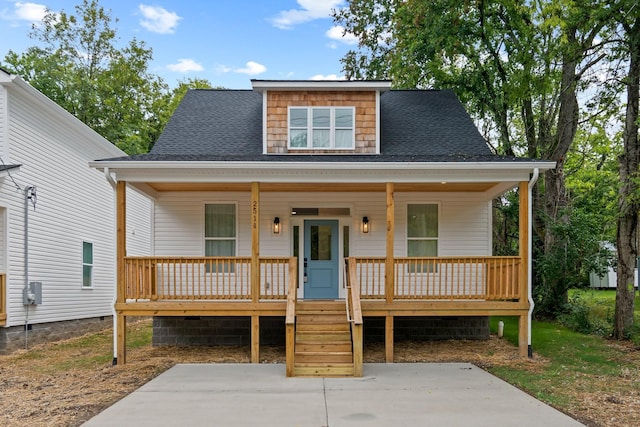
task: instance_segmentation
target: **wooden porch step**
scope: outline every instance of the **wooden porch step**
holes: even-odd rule
[[[300,342],[296,343],[296,353],[315,352],[347,352],[352,351],[352,345],[350,341],[343,341],[335,342],[329,341],[327,342]]]
[[[351,324],[347,321],[345,305],[343,301],[302,301],[296,307],[296,325],[293,375],[307,377],[345,377],[354,375],[353,356],[351,337]]]
[[[354,370],[353,363],[339,363],[317,364],[308,364],[297,364],[294,368],[293,375],[297,377],[349,377],[354,375]]]
[[[344,352],[334,351],[322,351],[318,352],[295,352],[296,367],[303,363],[353,363],[353,355],[351,351]]]
[[[337,331],[302,331],[300,332],[296,332],[296,343],[305,343],[322,342],[326,343],[331,342],[351,342],[351,336],[349,332]]]
[[[298,325],[303,324],[326,324],[345,323],[346,319],[346,312],[343,311],[342,313],[315,313],[311,314],[306,312],[300,313],[299,311],[296,315],[296,322]]]
[[[297,330],[301,332],[326,331],[337,332],[343,332],[350,333],[350,325],[344,321],[341,323],[315,322],[311,323],[297,323]]]

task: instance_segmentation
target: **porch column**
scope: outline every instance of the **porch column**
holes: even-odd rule
[[[126,300],[126,284],[125,280],[126,270],[125,266],[126,246],[126,182],[122,181],[118,181],[116,185],[116,282],[116,304],[124,304]],[[116,361],[117,364],[126,364],[126,315],[123,315],[121,309],[116,311],[117,315],[116,330],[114,330],[117,342]]]
[[[385,295],[387,304],[393,302],[395,286],[394,279],[394,240],[395,234],[394,230],[395,218],[394,187],[394,183],[386,183],[386,247],[385,276]],[[393,316],[387,315],[385,319],[385,362],[392,363],[394,359],[394,330],[393,326],[394,320]]]
[[[391,303],[393,301],[394,293],[394,226],[395,222],[394,195],[394,183],[387,183],[386,186],[386,248],[385,275],[385,295],[387,303]]]
[[[259,247],[260,201],[260,184],[254,181],[251,185],[251,236],[252,242],[251,265],[251,297],[253,302],[259,302],[260,296],[260,274]],[[259,315],[251,315],[251,363],[259,363]]]
[[[260,295],[260,286],[259,241],[259,225],[260,217],[259,213],[260,209],[260,184],[254,181],[251,185],[251,236],[252,242],[251,265],[251,296],[253,302],[258,302]]]
[[[528,290],[529,280],[528,273],[529,247],[528,243],[530,227],[529,220],[529,200],[528,181],[521,181],[519,184],[519,252],[520,262],[518,279],[519,299],[522,302],[527,302],[527,311],[519,316],[519,330],[518,335],[520,355],[527,356],[528,352],[529,333],[528,302]]]

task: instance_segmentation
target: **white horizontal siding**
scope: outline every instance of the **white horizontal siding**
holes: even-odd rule
[[[88,167],[88,161],[115,155],[114,147],[105,148],[104,141],[96,133],[93,139],[55,114],[17,92],[9,91],[9,132],[11,163],[23,164],[19,173],[13,176],[21,187],[32,185],[37,187],[37,204],[35,210],[30,204],[28,213],[29,281],[42,281],[42,304],[29,309],[29,323],[36,323],[69,320],[112,314],[115,285],[115,247],[114,192],[102,173]],[[9,281],[8,322],[10,326],[25,323],[26,310],[22,303],[22,289],[25,283],[24,270],[24,222],[25,216],[24,193],[18,191],[5,179],[0,188],[2,199],[8,206],[7,214],[9,255],[7,262]],[[93,289],[82,289],[82,241],[92,242],[94,252]]]
[[[351,216],[339,218],[341,226],[351,226],[350,252],[352,256],[367,257],[384,257],[386,252],[386,193],[272,193],[261,193],[260,206],[260,252],[262,256],[290,256],[292,252],[292,225],[295,221],[302,226],[302,219],[289,216],[292,207],[347,207],[351,209]],[[176,192],[164,194],[156,202],[154,219],[155,225],[155,255],[160,256],[204,256],[204,203],[238,202],[238,256],[251,256],[250,209],[250,193],[238,193]],[[439,256],[481,256],[490,255],[490,218],[488,202],[475,195],[396,193],[395,198],[395,255],[401,257],[406,256],[406,207],[408,203],[436,203],[440,204]],[[271,232],[274,217],[279,217],[282,231],[278,236]],[[370,231],[367,235],[361,232],[362,216],[368,216],[370,223]]]
[[[4,86],[0,85],[0,155],[5,163],[8,161],[8,134],[7,123],[8,119],[7,108],[7,90]]]
[[[148,198],[132,189],[128,188],[127,193],[126,217],[127,231],[126,239],[127,255],[132,256],[147,256],[152,253],[151,244],[152,212],[153,202]],[[115,229],[113,232],[115,237]]]
[[[439,205],[439,223],[438,256],[486,256],[491,255],[490,229],[491,230],[489,205],[487,201],[472,193],[456,193],[446,194],[434,193],[428,194],[406,193],[395,193],[395,214],[396,218],[395,229],[396,236],[395,243],[395,255],[399,257],[407,257],[406,229],[407,205],[417,203],[434,203]]]

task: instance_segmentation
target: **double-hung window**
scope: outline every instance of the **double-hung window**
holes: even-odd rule
[[[93,244],[89,242],[83,241],[82,245],[83,250],[82,255],[83,271],[82,288],[91,288],[93,285],[92,276],[93,278]]]
[[[226,257],[231,257],[236,255],[236,242],[237,238],[236,227],[236,204],[205,204],[205,256]]]
[[[355,145],[355,134],[354,129],[355,107],[289,107],[289,148],[298,149],[353,149]]]
[[[407,255],[410,257],[434,257],[438,256],[438,204],[409,204],[407,207]],[[434,272],[434,265],[427,267],[421,263],[413,268],[413,272]]]
[[[205,256],[216,257],[231,257],[236,256],[237,239],[236,212],[236,204],[205,204]],[[210,273],[228,273],[234,271],[234,264],[229,262],[216,263],[206,264],[206,271]]]

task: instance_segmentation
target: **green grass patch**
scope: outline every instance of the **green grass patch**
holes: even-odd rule
[[[18,360],[31,360],[36,361],[47,360],[47,364],[37,363],[39,371],[46,374],[52,374],[69,371],[75,369],[94,369],[111,364],[113,357],[113,338],[112,329],[104,331],[54,343],[45,349],[37,346],[18,356]],[[127,329],[127,349],[134,349],[142,347],[151,343],[152,329],[150,321],[130,322]]]
[[[579,333],[557,323],[532,321],[532,346],[534,353],[534,359],[541,356],[549,362],[534,369],[526,364],[513,366],[496,366],[488,369],[494,374],[534,396],[558,408],[570,409],[573,404],[572,393],[575,387],[576,378],[609,376],[613,382],[628,370],[634,370],[638,368],[625,356],[624,352],[609,345],[606,339],[593,335]],[[493,333],[497,331],[499,321],[504,321],[504,338],[516,346],[518,338],[518,317],[491,317],[490,326]]]

